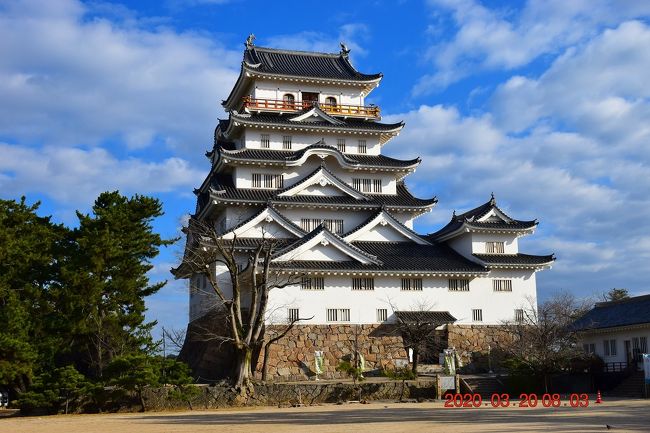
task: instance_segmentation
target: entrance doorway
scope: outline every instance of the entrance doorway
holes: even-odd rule
[[[314,101],[315,102],[317,103],[319,98],[319,94],[314,92],[302,92],[302,97],[303,107],[307,108],[313,106]]]

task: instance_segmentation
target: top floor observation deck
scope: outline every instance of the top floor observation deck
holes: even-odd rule
[[[243,98],[243,107],[248,112],[297,112],[311,108],[316,105],[328,114],[335,116],[352,117],[372,119],[376,120],[380,119],[380,107],[373,105],[364,106],[362,105],[355,105],[339,104],[334,97],[328,97],[322,103],[316,99],[309,99],[297,100],[291,95],[285,95],[284,99],[263,99],[247,96]]]

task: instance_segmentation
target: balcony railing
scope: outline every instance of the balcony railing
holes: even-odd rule
[[[268,99],[256,99],[247,96],[243,98],[245,108],[256,110],[269,111],[299,111],[313,107],[315,101],[291,101]],[[319,107],[324,111],[329,114],[341,116],[378,118],[380,115],[380,108],[373,105],[368,106],[346,105],[319,103]]]

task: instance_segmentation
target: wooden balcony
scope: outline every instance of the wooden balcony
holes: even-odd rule
[[[266,111],[289,112],[299,111],[310,108],[314,105],[314,101],[291,101],[268,99],[256,99],[248,96],[243,98],[244,106],[246,109],[256,111]],[[368,106],[346,105],[338,105],[319,103],[319,107],[324,111],[329,114],[337,116],[370,118],[380,118],[380,108],[373,105]]]

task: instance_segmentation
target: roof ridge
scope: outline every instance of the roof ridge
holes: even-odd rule
[[[608,301],[599,302],[595,303],[595,308],[599,308],[632,302],[643,301],[650,298],[650,294],[644,294],[646,295],[641,295],[618,300]]]
[[[343,57],[340,52],[336,53],[330,53],[315,51],[294,50],[277,48],[266,47],[254,45],[251,48],[247,49],[251,51],[255,50],[280,53],[283,54],[287,54],[308,55],[317,57],[321,57],[325,56],[327,57],[336,58]]]

